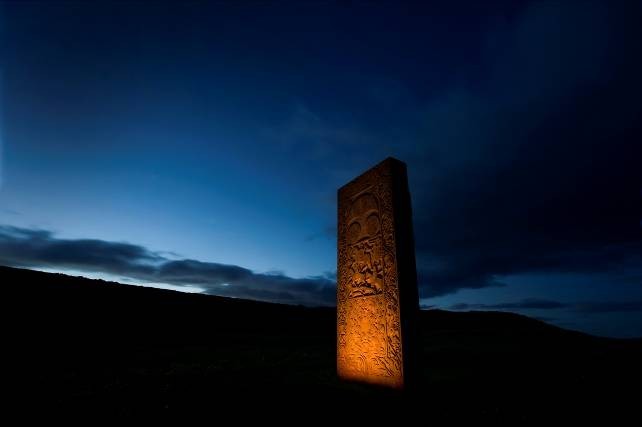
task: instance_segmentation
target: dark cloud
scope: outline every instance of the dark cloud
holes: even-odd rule
[[[623,301],[619,302],[600,302],[582,303],[577,305],[577,310],[583,313],[604,313],[627,312],[642,312],[642,301]]]
[[[493,304],[476,304],[460,303],[452,305],[449,309],[456,310],[509,310],[532,309],[537,309],[544,310],[570,308],[569,304],[559,302],[550,300],[533,298],[529,298],[518,302]]]
[[[421,148],[408,156],[413,195],[421,297],[434,297],[466,288],[478,288],[501,285],[501,276],[535,272],[603,273],[628,271],[638,279],[642,270],[642,196],[642,142],[642,35],[640,3],[588,3],[533,3],[519,19],[489,31],[475,80],[465,80],[460,87],[448,89],[425,108]]]
[[[527,310],[564,310],[589,314],[602,313],[629,312],[638,312],[642,311],[642,301],[611,301],[571,303],[567,303],[550,300],[530,298],[515,302],[492,304],[478,304],[460,303],[454,304],[449,307],[452,310],[462,311],[469,310],[510,310],[514,311]]]
[[[211,294],[286,303],[312,305],[333,305],[335,301],[335,283],[331,273],[321,276],[305,278],[293,278],[280,274],[257,273],[239,266],[197,261],[188,259],[170,260],[157,253],[138,245],[92,239],[59,239],[52,232],[45,230],[34,230],[0,225],[0,264],[12,266],[69,269],[91,272],[100,272],[122,276],[149,283],[155,282],[181,286],[193,285],[204,289]]]

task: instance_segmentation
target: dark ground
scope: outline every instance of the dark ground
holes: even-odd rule
[[[436,310],[420,312],[420,377],[417,391],[401,394],[338,381],[335,375],[335,310],[297,307],[174,292],[38,272],[0,267],[6,329],[3,348],[16,360],[5,367],[5,374],[19,376],[20,386],[14,397],[40,415],[89,413],[93,415],[182,414],[202,413],[215,420],[220,414],[233,412],[237,418],[255,417],[287,419],[290,414],[302,412],[312,421],[320,417],[335,417],[338,412],[363,419],[401,413],[415,424],[434,424],[434,420],[449,421],[557,422],[561,419],[596,421],[600,416],[609,421],[640,416],[642,379],[642,340],[620,340],[595,337],[554,327],[533,319],[510,313],[482,312],[457,313]]]

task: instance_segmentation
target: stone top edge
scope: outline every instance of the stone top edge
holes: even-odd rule
[[[373,170],[387,166],[389,166],[392,168],[393,165],[401,166],[404,168],[406,167],[406,163],[400,160],[393,157],[389,156],[375,165],[369,168],[342,186],[338,189],[338,193],[340,193],[353,184],[357,182],[363,178],[367,174]]]

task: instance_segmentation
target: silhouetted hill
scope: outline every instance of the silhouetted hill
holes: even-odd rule
[[[340,410],[359,416],[377,416],[380,407],[389,413],[401,408],[404,414],[424,420],[504,420],[509,421],[552,420],[560,416],[572,418],[616,417],[631,413],[637,408],[641,376],[642,341],[601,338],[561,329],[521,315],[498,312],[472,312],[422,311],[420,317],[420,377],[417,391],[401,394],[338,381],[335,375],[335,309],[307,308],[176,292],[0,266],[8,333],[4,343],[18,361],[16,369],[27,392],[23,402],[37,408],[59,411],[107,411],[114,414],[223,411],[236,405],[273,408],[289,413],[295,408],[327,415]]]

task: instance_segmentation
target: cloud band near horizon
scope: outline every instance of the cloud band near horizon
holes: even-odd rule
[[[310,306],[334,306],[336,301],[336,277],[333,273],[296,279],[281,273],[258,273],[240,266],[187,259],[171,259],[165,256],[165,252],[157,252],[136,244],[106,241],[97,239],[64,239],[56,237],[52,231],[0,225],[0,264],[17,267],[75,270],[91,273],[103,273],[119,277],[124,277],[150,285],[159,283],[181,287],[197,287],[207,294],[290,304],[300,304]],[[562,302],[548,299],[526,298],[519,301],[494,304],[460,303],[449,305],[448,309],[457,311],[474,310],[524,311],[533,310],[563,310],[586,314],[642,311],[642,301],[602,301]],[[432,289],[448,293],[454,293],[461,288],[452,286]],[[440,307],[422,305],[423,309]],[[462,284],[461,289],[467,288],[469,284]]]
[[[283,303],[314,306],[335,304],[335,282],[330,274],[300,278],[295,278],[279,273],[258,273],[239,266],[185,259],[174,260],[136,244],[90,239],[64,239],[56,237],[52,231],[29,229],[2,225],[0,229],[0,264],[16,267],[68,269],[92,273],[101,273],[133,279],[145,284],[160,283],[182,287],[191,286],[198,287],[208,294]]]

